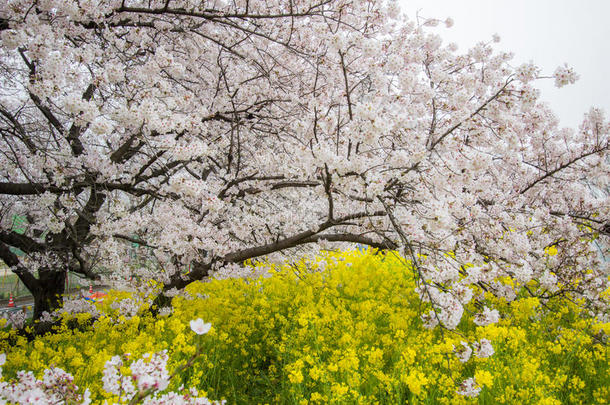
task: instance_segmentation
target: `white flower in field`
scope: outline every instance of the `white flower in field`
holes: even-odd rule
[[[461,383],[460,389],[456,392],[460,395],[473,398],[478,396],[481,390],[481,389],[476,382],[474,378],[468,378]]]
[[[82,400],[83,399],[82,405],[87,405],[91,404],[91,394],[88,388],[84,392]]]
[[[211,323],[204,323],[204,321],[200,318],[198,318],[198,319],[190,321],[190,326],[191,328],[196,334],[201,335],[208,333],[211,328]]]
[[[487,307],[484,307],[482,313],[476,314],[474,318],[474,323],[479,326],[484,326],[496,323],[500,320],[499,312],[495,309],[491,310]]]
[[[454,348],[454,352],[458,359],[463,363],[467,362],[470,358],[472,354],[472,350],[470,346],[465,342],[461,340],[461,347]]]
[[[493,352],[495,352],[491,343],[488,339],[482,339],[478,342],[475,342],[473,345],[476,351],[476,356],[480,358],[484,358],[489,357],[495,353]]]
[[[0,366],[4,365],[6,361],[6,355],[5,353],[1,353],[0,356]]]

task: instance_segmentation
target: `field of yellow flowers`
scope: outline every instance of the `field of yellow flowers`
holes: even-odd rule
[[[103,315],[91,325],[86,314],[78,316],[83,325],[29,341],[6,328],[0,330],[0,352],[7,353],[2,378],[10,379],[20,370],[32,370],[39,378],[48,366],[59,367],[73,375],[75,384],[89,389],[93,403],[111,403],[117,399],[102,389],[102,372],[107,361],[117,354],[137,358],[144,354],[167,350],[169,372],[185,365],[200,345],[202,352],[172,379],[168,388],[193,387],[213,399],[225,399],[230,404],[403,404],[437,404],[496,403],[521,404],[606,403],[610,397],[610,353],[607,339],[610,327],[591,318],[581,302],[573,300],[541,301],[526,294],[509,303],[478,292],[487,306],[499,309],[502,317],[498,323],[480,328],[466,316],[455,331],[424,328],[420,315],[428,310],[414,291],[414,274],[396,253],[350,252],[329,253],[317,261],[270,267],[271,276],[254,279],[229,279],[190,284],[186,294],[174,297],[172,314],[155,318],[144,307],[136,316],[126,317],[110,303],[131,298],[126,292],[110,292],[109,299],[99,305]],[[459,357],[464,342],[474,342],[489,339],[495,353],[488,357],[473,356],[463,363]],[[477,398],[471,398],[458,394],[461,382],[472,377],[481,391]],[[199,317],[213,325],[205,337],[196,335],[189,326],[190,321]]]

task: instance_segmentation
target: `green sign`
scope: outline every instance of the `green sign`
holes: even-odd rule
[[[11,230],[16,233],[23,234],[25,231],[28,224],[27,219],[25,216],[18,215],[14,215],[13,218],[13,222]]]
[[[24,234],[27,226],[28,222],[26,217],[21,215],[14,215],[12,224],[11,231],[15,232],[19,234]],[[18,256],[23,256],[25,253],[21,250],[17,248],[10,247],[11,252],[12,252]]]

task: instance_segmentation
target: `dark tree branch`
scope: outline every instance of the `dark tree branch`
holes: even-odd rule
[[[345,216],[332,221],[327,221],[321,224],[317,230],[308,230],[272,243],[242,250],[225,255],[220,261],[233,263],[240,262],[253,258],[258,257],[297,246],[304,243],[311,243],[303,241],[335,226],[345,224],[352,220],[370,217],[387,215],[386,211],[378,211],[371,213],[362,212]]]
[[[481,105],[466,119],[456,124],[452,127],[446,131],[435,140],[431,142],[429,150],[433,150],[441,141],[458,128],[465,122],[471,119],[481,111],[491,102],[497,98],[503,93],[506,88],[512,81],[510,78],[497,92],[488,99]]]
[[[20,134],[19,138],[26,146],[31,153],[35,153],[37,149],[34,143],[32,142],[24,128],[14,115],[10,113],[6,110],[0,106],[0,114],[4,116],[13,126],[16,132]]]
[[[7,266],[11,267],[11,269],[19,278],[30,291],[35,291],[40,288],[40,284],[38,280],[22,265],[18,258],[9,248],[4,242],[0,241],[0,258]]]
[[[80,139],[80,135],[82,134],[84,128],[80,126],[73,123],[69,131],[66,139],[68,140],[74,156],[80,156],[84,152],[84,148],[82,143]],[[92,97],[96,87],[91,83],[87,88],[83,94],[82,99],[86,101],[90,101]]]
[[[114,237],[127,241],[134,243],[136,243],[142,246],[144,246],[152,248],[157,248],[157,246],[152,245],[140,239],[131,237],[123,234],[113,234],[113,238]]]
[[[59,133],[63,134],[64,130],[63,126],[59,120],[55,116],[48,107],[44,106],[41,99],[30,91],[29,94],[30,98],[39,110],[45,117],[48,121]],[[31,81],[36,81],[36,67],[34,63],[28,60],[24,49],[20,48],[18,51],[22,59],[28,68],[30,72],[29,71]]]
[[[315,243],[324,240],[331,242],[344,242],[355,243],[365,245],[382,250],[394,250],[398,248],[397,244],[389,240],[382,242],[378,242],[364,236],[360,235],[345,233],[339,233],[335,234],[319,234],[303,240],[302,243]]]
[[[41,194],[48,190],[54,192],[61,192],[62,189],[54,186],[46,186],[42,184],[38,183],[11,183],[0,183],[0,194],[11,195],[30,195]]]
[[[165,14],[170,15],[195,17],[213,21],[221,19],[275,19],[284,18],[309,17],[315,14],[311,8],[303,12],[295,12],[276,14],[265,14],[241,13],[225,13],[214,10],[208,10],[204,12],[199,12],[182,9],[171,9],[167,7],[156,8],[132,7],[123,5],[117,9],[116,12],[121,13],[125,12],[130,13],[142,14],[163,15]],[[322,12],[319,13],[321,16]]]
[[[553,175],[562,170],[565,169],[578,161],[589,156],[596,154],[608,148],[607,147],[595,148],[590,151],[584,154],[576,157],[560,165],[554,169],[545,173],[545,174],[541,176],[527,186],[518,193],[523,194],[525,193],[537,184],[546,179],[553,176]]]
[[[347,72],[344,60],[344,56],[342,52],[339,51],[340,60],[344,79],[346,95],[349,117],[351,121],[353,119],[352,106],[351,100],[350,98],[351,96],[348,81]]]
[[[331,222],[334,220],[334,202],[331,188],[332,182],[332,178],[329,172],[327,163],[325,166],[324,189],[327,196],[328,204],[328,221]]]
[[[318,229],[314,230],[308,230],[279,240],[271,243],[237,251],[215,259],[207,263],[195,263],[192,267],[191,272],[184,278],[179,274],[175,274],[170,281],[163,289],[167,290],[174,288],[180,289],[194,281],[200,280],[207,276],[209,272],[216,263],[240,263],[246,260],[270,254],[276,252],[291,248],[304,244],[313,243],[323,238],[316,236],[326,230],[335,226],[348,224],[351,220],[387,215],[387,211],[376,211],[371,213],[361,212],[348,215],[338,218],[333,221],[327,221],[319,225]],[[340,236],[333,236],[325,235],[336,240],[333,241],[343,241],[367,244],[376,247],[386,246],[357,235],[345,236],[345,240],[339,240]],[[392,246],[389,243],[386,248]]]
[[[134,141],[138,137],[139,133],[135,133],[127,139],[121,146],[110,155],[110,160],[115,163],[121,163],[126,155],[127,155]]]
[[[0,241],[6,243],[7,245],[15,247],[27,253],[42,252],[46,249],[44,245],[25,235],[20,234],[12,231],[9,232],[5,231],[0,231]]]

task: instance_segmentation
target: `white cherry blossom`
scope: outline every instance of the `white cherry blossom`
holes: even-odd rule
[[[190,321],[190,326],[192,331],[199,335],[207,334],[210,330],[212,325],[211,323],[206,323],[200,318],[193,320]]]

